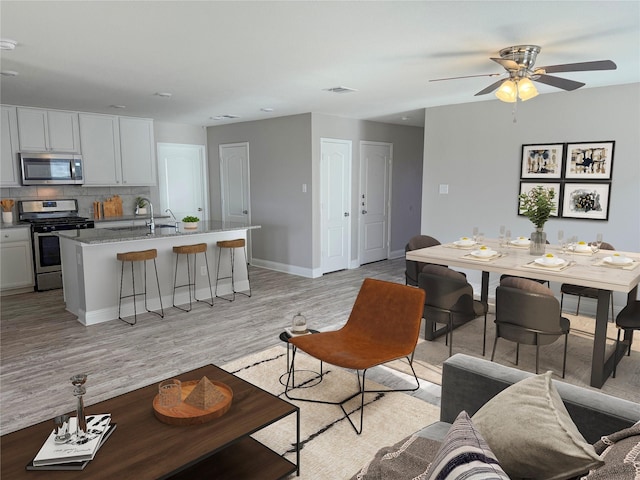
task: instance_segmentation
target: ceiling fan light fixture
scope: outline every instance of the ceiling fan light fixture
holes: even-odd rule
[[[531,80],[525,77],[519,80],[517,85],[518,89],[518,95],[521,101],[526,101],[538,95],[538,92],[535,86]]]
[[[504,102],[511,103],[516,102],[517,98],[517,86],[515,82],[510,79],[506,79],[501,85],[498,89],[495,94],[498,99]]]

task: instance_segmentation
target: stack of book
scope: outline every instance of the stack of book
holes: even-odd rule
[[[26,470],[83,470],[99,449],[115,429],[117,424],[111,422],[111,414],[87,415],[87,431],[84,437],[79,437],[75,435],[77,423],[77,417],[69,418],[69,430],[72,434],[70,438],[64,442],[55,441],[56,434],[55,430],[51,433],[33,460],[26,466]]]

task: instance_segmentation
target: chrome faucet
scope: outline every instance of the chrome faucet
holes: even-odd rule
[[[149,199],[145,197],[141,197],[141,199],[147,202],[149,206],[150,210],[150,220],[145,224],[150,227],[150,232],[152,233],[156,232],[155,231],[154,212],[152,203]]]
[[[173,218],[176,223],[177,221],[177,220],[175,216],[170,208],[167,208],[165,211],[165,213],[170,213]]]

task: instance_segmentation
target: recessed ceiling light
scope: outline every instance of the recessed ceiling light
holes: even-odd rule
[[[115,105],[110,105],[111,108],[118,109],[124,109],[127,107],[124,105],[119,105],[113,104]]]
[[[172,93],[166,92],[157,92],[153,95],[165,98],[169,98],[172,97]]]
[[[17,41],[10,39],[0,39],[0,49],[3,50],[14,50],[17,44]]]
[[[16,71],[8,70],[5,71],[2,71],[1,70],[0,75],[10,77],[14,77],[20,74]]]
[[[263,107],[265,108],[261,108],[261,111],[269,113],[274,111],[274,109],[270,107]]]
[[[400,120],[406,121],[410,120],[411,117],[405,116],[404,116],[400,118],[402,119]]]
[[[338,87],[333,87],[325,89],[323,90],[328,91],[334,93],[346,93],[357,92],[358,90],[349,87],[341,86],[336,86]]]

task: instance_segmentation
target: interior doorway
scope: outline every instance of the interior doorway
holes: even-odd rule
[[[330,139],[322,138],[321,143],[321,269],[323,274],[348,268],[350,259],[351,227],[351,180],[352,142],[348,140]]]
[[[204,145],[175,144],[157,143],[160,210],[153,213],[162,214],[169,208],[179,222],[186,215],[196,216],[203,220],[209,220],[208,207],[208,172]]]

